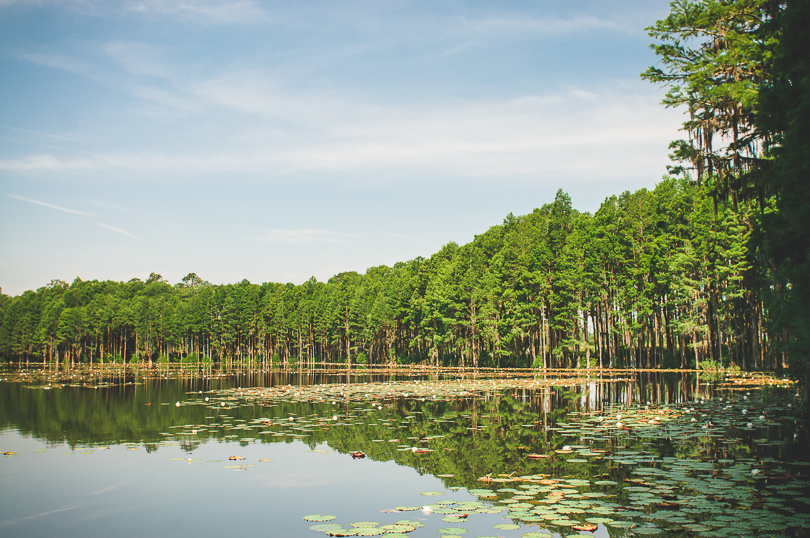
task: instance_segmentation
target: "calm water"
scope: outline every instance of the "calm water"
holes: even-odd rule
[[[0,461],[0,536],[201,536],[246,535],[323,537],[307,515],[337,516],[326,524],[375,529],[404,520],[421,525],[406,534],[414,538],[446,535],[522,537],[593,535],[721,536],[764,535],[806,536],[809,523],[807,427],[791,413],[795,390],[744,384],[706,385],[687,375],[633,375],[630,380],[570,379],[562,381],[501,378],[487,384],[434,377],[377,378],[340,377],[275,374],[204,379],[123,377],[94,381],[69,379],[0,381],[0,449],[15,453]],[[597,525],[595,532],[575,531],[574,526]],[[377,522],[365,527],[349,526],[359,522]],[[353,458],[351,452],[364,452],[366,458]],[[360,533],[382,535],[384,529]]]

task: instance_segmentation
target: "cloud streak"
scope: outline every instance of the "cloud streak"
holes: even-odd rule
[[[259,4],[250,0],[128,0],[116,2],[108,2],[104,0],[0,0],[0,9],[16,5],[24,4],[28,7],[47,7],[55,5],[63,9],[81,13],[87,15],[118,15],[122,13],[132,13],[145,17],[157,15],[206,24],[224,24],[253,23],[267,19],[267,13]]]
[[[248,0],[236,1],[210,0],[142,0],[129,3],[126,9],[145,14],[157,14],[165,16],[176,16],[200,22],[218,24],[253,23],[267,19],[267,14],[257,3]]]
[[[601,29],[627,32],[636,30],[606,19],[591,16],[562,19],[558,18],[505,17],[496,17],[480,20],[472,20],[462,26],[467,32],[493,32],[504,33],[525,32],[538,33],[550,36],[557,36]]]
[[[123,483],[121,484],[114,485],[103,488],[102,488],[91,493],[89,495],[94,496],[104,494],[114,490],[121,487],[129,485],[129,483]]]
[[[131,208],[110,203],[103,200],[97,199],[90,199],[86,203],[107,209],[118,211],[133,212]]]
[[[653,153],[664,156],[658,167],[663,171],[668,143],[679,124],[678,113],[658,107],[659,94],[651,88],[643,93],[609,82],[589,93],[575,88],[498,99],[482,98],[467,99],[428,97],[418,102],[387,97],[375,100],[354,90],[339,90],[329,85],[294,88],[298,76],[305,78],[322,66],[305,52],[290,52],[288,60],[265,68],[252,57],[218,70],[178,61],[180,48],[123,39],[95,45],[94,61],[59,52],[22,53],[20,59],[81,74],[127,93],[134,101],[127,113],[141,125],[172,118],[139,138],[135,149],[103,151],[80,155],[39,150],[42,154],[13,154],[0,160],[0,170],[18,172],[103,171],[176,173],[181,174],[232,172],[279,175],[304,172],[411,174],[436,173],[454,177],[528,176],[567,171],[604,176],[604,170],[621,169],[624,174],[648,175]],[[452,48],[468,38],[479,44],[497,34],[573,34],[600,29],[626,31],[624,25],[604,16],[507,14],[495,16],[438,16],[449,29],[431,25],[426,40]],[[268,13],[253,1],[229,2],[218,0],[140,0],[127,3],[125,8],[148,14],[202,16],[215,20],[255,19]],[[118,147],[132,148],[125,133]],[[291,16],[282,8],[274,8],[274,16]],[[317,9],[321,17],[334,11],[322,6]],[[347,14],[361,6],[349,4]],[[371,20],[387,10],[367,16]],[[351,18],[341,12],[340,21]]]
[[[129,237],[137,239],[136,236],[122,229],[108,224],[96,222],[97,225],[105,228],[112,231]]]
[[[43,66],[50,67],[72,73],[89,77],[97,73],[97,69],[93,63],[84,59],[59,53],[37,52],[33,53],[25,52],[18,55],[19,59]]]
[[[23,129],[10,126],[6,125],[0,125],[3,128],[34,135],[72,142],[76,142],[76,140],[71,138],[45,133]]]
[[[0,526],[9,526],[18,524],[38,518],[61,512],[68,511],[74,509],[72,506],[71,508],[67,508],[57,509],[36,514],[16,519],[9,520],[5,520],[0,523]]]
[[[174,172],[180,174],[234,171],[280,175],[298,171],[423,173],[437,171],[452,177],[512,176],[570,170],[602,174],[613,167],[629,173],[648,166],[646,155],[665,156],[667,144],[681,121],[678,113],[657,106],[658,95],[651,92],[644,95],[622,94],[621,89],[590,92],[573,89],[556,94],[528,96],[502,101],[439,102],[414,104],[371,104],[325,96],[293,96],[266,91],[261,85],[240,84],[237,79],[208,84],[199,90],[201,96],[224,117],[234,119],[221,133],[200,142],[194,149],[124,151],[77,157],[38,155],[0,161],[0,169],[18,171],[101,170]]]
[[[40,201],[16,195],[10,194],[8,196],[11,198],[22,201],[43,206],[48,208],[82,216],[95,216],[92,214],[87,212],[66,208],[45,202]]]

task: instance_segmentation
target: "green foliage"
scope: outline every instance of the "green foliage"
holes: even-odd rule
[[[737,355],[733,338],[725,339],[715,321],[727,317],[727,309],[747,305],[740,312],[749,319],[736,325],[761,334],[770,333],[750,348],[753,366],[782,367],[776,358],[780,351],[788,351],[792,374],[810,384],[810,191],[806,186],[810,171],[810,67],[808,63],[810,11],[809,0],[672,0],[670,15],[646,29],[659,42],[652,45],[661,62],[643,73],[642,78],[668,86],[664,106],[685,108],[689,118],[682,125],[689,138],[671,143],[672,159],[682,164],[671,169],[679,174],[694,170],[698,184],[712,201],[714,222],[697,222],[703,229],[715,228],[711,234],[699,234],[712,242],[679,244],[670,260],[675,300],[686,314],[669,322],[681,334],[694,334],[690,346],[699,362],[704,354],[700,341],[719,341],[713,360],[724,354]],[[716,256],[703,273],[695,273],[689,269],[702,262],[707,252]],[[753,292],[761,296],[754,303],[749,299]],[[699,293],[708,288],[716,293]]]
[[[721,380],[725,377],[724,370],[721,362],[710,360],[699,362],[699,368],[701,371],[701,379],[710,382],[717,382]]]
[[[773,331],[788,335],[784,348],[791,357],[791,375],[803,381],[803,405],[810,408],[810,289],[810,190],[807,185],[810,173],[810,66],[807,55],[810,48],[810,2],[806,0],[793,0],[777,13],[772,22],[772,28],[782,34],[771,63],[774,75],[760,94],[758,123],[767,135],[766,153],[773,158],[773,165],[764,176],[765,190],[774,200],[772,210],[762,215],[758,246],[767,259],[773,283],[766,297],[773,314]]]
[[[689,116],[682,126],[689,139],[675,141],[670,146],[673,160],[683,163],[696,171],[698,183],[707,181],[715,197],[729,197],[736,204],[740,199],[750,195],[747,191],[757,184],[762,135],[755,118],[760,85],[769,80],[768,61],[778,40],[778,34],[769,22],[778,9],[779,3],[772,0],[672,0],[670,15],[647,28],[649,36],[660,42],[650,46],[660,58],[660,67],[650,67],[642,74],[642,78],[669,86],[663,104],[668,107],[685,107]],[[672,170],[683,171],[682,165]]]
[[[578,363],[579,368],[594,368],[598,367],[598,360],[592,356],[589,360],[584,356],[580,356]]]
[[[721,371],[724,369],[723,365],[721,361],[706,360],[699,363],[699,369],[707,371]]]
[[[453,366],[558,368],[584,366],[588,356],[592,367],[660,367],[665,360],[683,367],[724,355],[744,368],[774,365],[779,334],[764,335],[766,309],[762,306],[760,270],[749,246],[749,215],[721,202],[715,205],[711,189],[684,179],[665,178],[651,191],[644,189],[607,198],[594,215],[574,210],[569,196],[560,190],[553,201],[524,216],[511,215],[466,245],[448,244],[431,257],[336,275],[325,283],[311,279],[299,285],[277,283],[212,285],[193,273],[173,287],[154,274],[145,282],[77,281],[50,285],[1,301],[0,353],[15,360],[74,362],[80,358],[139,357],[167,365],[167,356],[191,365],[207,361],[235,364],[314,366],[316,357],[322,362],[377,365],[391,363]]]

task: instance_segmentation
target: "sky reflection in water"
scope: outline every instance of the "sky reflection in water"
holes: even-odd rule
[[[609,515],[618,522],[631,521],[637,528],[611,527],[610,534],[659,534],[681,525],[703,525],[704,495],[690,497],[668,476],[639,475],[639,468],[668,469],[681,458],[696,466],[670,472],[703,488],[718,476],[742,488],[738,499],[717,500],[719,507],[737,502],[757,505],[760,490],[770,487],[749,473],[806,472],[807,467],[779,462],[806,459],[807,429],[793,417],[775,417],[778,408],[789,416],[785,402],[763,405],[755,394],[749,404],[738,390],[734,409],[726,409],[730,392],[718,392],[703,404],[682,402],[680,381],[670,379],[637,393],[644,400],[669,400],[673,422],[661,430],[641,424],[652,410],[611,404],[627,393],[621,385],[602,386],[599,398],[586,398],[574,388],[551,387],[535,392],[508,390],[482,398],[447,401],[396,400],[370,402],[307,402],[295,401],[229,400],[237,391],[186,394],[194,389],[212,389],[212,384],[180,380],[145,380],[143,385],[93,389],[70,387],[47,390],[27,388],[21,383],[0,382],[0,449],[19,454],[0,461],[0,534],[11,536],[141,536],[145,535],[214,536],[245,534],[322,537],[302,516],[310,514],[335,514],[337,525],[369,520],[389,524],[406,518],[424,523],[409,536],[437,536],[437,529],[460,527],[469,531],[464,535],[516,537],[548,527],[550,533],[577,534],[569,526],[551,525],[552,518]],[[799,513],[794,521],[781,516],[788,532],[795,532],[808,496],[807,479],[789,480],[791,485],[777,484],[749,514],[760,513],[766,531],[768,513]],[[466,489],[493,490],[503,511],[497,514],[470,513],[466,520],[446,521],[464,511],[436,501],[480,501]],[[754,429],[746,428],[739,406],[771,415]],[[576,492],[570,483],[539,485],[540,476],[584,480]],[[568,492],[566,510],[544,495],[554,488]],[[432,514],[415,511],[380,513],[395,506],[433,506]],[[647,437],[615,426],[621,412],[634,428],[647,428]],[[666,493],[685,505],[677,512],[659,507]],[[726,421],[722,429],[697,429],[709,420]],[[510,498],[521,493],[532,496],[522,509]],[[521,529],[493,529],[493,525],[516,522]],[[525,482],[507,482],[509,476],[536,476]],[[709,532],[728,537],[716,520]],[[608,528],[602,522],[593,536],[608,536]],[[366,451],[368,458],[352,459],[349,451]],[[610,431],[602,428],[599,415],[613,422]],[[527,460],[528,453],[550,455],[547,459]],[[664,430],[684,438],[675,440],[659,435]],[[574,445],[573,453],[556,453],[565,445]],[[442,497],[423,496],[426,491],[443,491]],[[486,475],[503,482],[482,482],[477,479]],[[485,508],[496,504],[496,499],[483,497]],[[231,382],[223,381],[216,388],[233,389]],[[230,455],[246,458],[229,462]]]

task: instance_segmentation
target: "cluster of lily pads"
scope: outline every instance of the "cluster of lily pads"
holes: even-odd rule
[[[534,391],[552,386],[571,387],[596,380],[574,376],[564,377],[534,375],[530,377],[508,377],[504,378],[476,377],[440,380],[415,380],[355,383],[333,383],[302,386],[282,385],[267,387],[239,388],[212,391],[211,399],[220,402],[221,406],[234,405],[240,403],[257,403],[268,405],[275,403],[290,402],[329,403],[336,404],[368,402],[389,402],[393,400],[406,399],[426,401],[466,399],[512,390]],[[610,382],[629,381],[622,377],[605,376],[600,382]]]
[[[512,477],[516,487],[490,489],[469,489],[469,493],[477,496],[483,501],[462,501],[444,500],[422,507],[423,513],[440,515],[445,522],[462,524],[475,514],[505,514],[514,522],[493,525],[494,529],[515,530],[527,527],[525,537],[550,536],[552,532],[564,535],[588,536],[601,525],[618,530],[626,530],[633,535],[656,535],[666,532],[684,532],[721,537],[782,532],[790,528],[805,528],[810,522],[806,498],[784,498],[799,492],[794,488],[806,488],[807,484],[793,484],[790,489],[778,486],[768,493],[774,498],[766,506],[756,507],[733,504],[733,497],[740,497],[741,502],[748,493],[740,494],[732,491],[746,489],[750,475],[745,465],[731,466],[724,470],[724,478],[704,479],[695,475],[695,466],[675,460],[666,462],[672,469],[649,473],[650,467],[637,467],[638,477],[624,484],[611,480],[550,479],[539,476]],[[390,535],[392,528],[364,522],[348,528],[338,525],[314,525],[310,529],[324,532],[330,536],[355,536]],[[439,534],[463,534],[468,531],[463,526],[439,529]],[[304,516],[307,521],[331,521],[335,516]],[[419,527],[411,525],[415,528],[397,530],[397,538]],[[418,507],[396,507],[393,511],[411,511]],[[662,500],[677,497],[679,502]],[[396,523],[407,525],[407,520]],[[535,525],[539,530],[529,531]]]
[[[305,516],[304,520],[312,522],[321,522],[310,527],[310,529],[323,532],[330,536],[342,537],[347,536],[382,536],[385,538],[406,538],[407,534],[419,527],[424,527],[424,524],[416,520],[403,519],[390,524],[381,525],[379,522],[371,521],[353,522],[348,528],[343,525],[323,522],[336,520],[337,516],[333,515],[327,515],[314,514]],[[403,506],[403,511],[409,511],[411,508],[407,510]],[[411,510],[416,510],[415,506]]]
[[[512,474],[487,474],[478,478],[479,487],[455,488],[478,497],[478,501],[444,499],[422,507],[423,511],[462,526],[439,529],[439,534],[462,534],[468,531],[463,526],[474,514],[502,514],[512,521],[495,526],[502,530],[526,530],[525,536],[573,535],[586,536],[601,526],[634,535],[685,534],[723,538],[744,535],[769,536],[782,533],[801,535],[810,525],[810,485],[806,473],[809,461],[788,461],[752,455],[750,446],[771,445],[777,448],[784,442],[771,431],[795,426],[798,419],[792,414],[793,394],[783,392],[766,400],[749,392],[726,392],[727,396],[668,405],[639,404],[629,405],[612,404],[598,410],[568,413],[567,422],[558,422],[548,429],[572,442],[547,454],[530,453],[526,457],[556,462],[551,473],[519,476]],[[354,528],[312,527],[334,536],[386,534],[381,527],[369,527],[378,530],[358,531]],[[406,511],[418,508],[402,506],[391,511]],[[429,496],[443,492],[422,492]],[[572,471],[583,476],[571,478]]]
[[[532,390],[543,386],[573,386],[597,379],[601,382],[628,381],[645,372],[660,374],[671,370],[617,369],[560,369],[438,368],[409,365],[401,365],[351,370],[339,365],[325,365],[316,369],[281,370],[254,368],[249,369],[180,367],[108,364],[99,366],[77,365],[73,367],[7,368],[0,369],[0,381],[23,382],[28,388],[49,389],[66,387],[103,388],[140,384],[149,379],[199,379],[207,381],[233,379],[235,375],[253,379],[259,376],[280,375],[282,379],[304,375],[330,379],[336,383],[296,386],[292,394],[293,385],[280,385],[260,390],[260,398],[293,401],[313,401],[324,396],[322,387],[331,387],[331,396],[351,401],[375,400],[393,398],[448,398],[469,397],[479,394],[507,388]],[[726,386],[790,386],[791,380],[766,373],[724,372],[707,372]],[[390,379],[365,383],[342,383],[339,379],[350,373],[354,379]],[[257,397],[255,390],[249,394],[236,389],[244,397]],[[686,370],[677,370],[682,373],[691,372]]]
[[[590,371],[571,369],[552,370],[484,369],[470,370],[447,368],[431,368],[400,366],[394,369],[383,370],[389,375],[380,375],[381,371],[370,369],[352,371],[345,368],[305,370],[299,374],[316,378],[327,378],[332,382],[324,385],[296,383],[302,400],[315,387],[329,386],[346,388],[339,393],[351,399],[368,392],[378,393],[383,390],[391,397],[438,396],[443,397],[470,396],[463,387],[458,388],[456,382],[461,379],[463,385],[475,391],[501,388],[505,381],[507,387],[528,388],[551,384],[564,385],[580,384],[585,379],[597,377],[604,379],[627,380],[631,378],[629,370],[608,370]],[[0,369],[0,381],[25,383],[28,388],[47,389],[68,387],[99,388],[141,384],[146,380],[161,379],[231,380],[236,375],[244,375],[246,380],[279,373],[281,379],[299,380],[293,371],[253,370],[247,371],[169,368],[144,368],[115,365],[91,367],[83,365],[69,368]],[[261,390],[267,398],[289,397],[288,390],[294,386],[284,384]],[[435,387],[431,392],[419,387],[420,379],[441,378],[442,381],[425,381]],[[373,381],[344,383],[347,374],[351,375],[353,380],[364,379]],[[389,389],[403,383],[403,390]],[[389,381],[374,381],[381,378]]]

